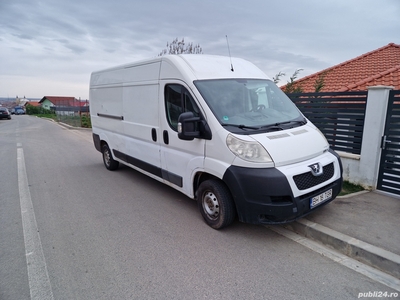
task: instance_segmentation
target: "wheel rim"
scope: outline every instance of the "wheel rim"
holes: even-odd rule
[[[107,166],[111,165],[110,164],[111,156],[110,158],[110,153],[107,148],[103,153],[104,161]]]
[[[215,194],[209,191],[204,193],[204,195],[202,199],[202,203],[203,209],[209,219],[214,220],[218,218],[220,210],[220,207],[218,199]]]

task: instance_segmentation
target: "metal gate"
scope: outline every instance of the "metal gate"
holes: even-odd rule
[[[400,195],[400,90],[395,91],[390,91],[384,135],[382,138],[381,146],[382,150],[377,185],[377,189],[395,194]]]

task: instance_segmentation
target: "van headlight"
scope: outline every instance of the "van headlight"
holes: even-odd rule
[[[237,138],[230,134],[228,134],[226,141],[228,147],[235,155],[244,160],[252,162],[263,163],[272,162],[272,159],[269,154],[261,144],[255,141],[245,141]]]

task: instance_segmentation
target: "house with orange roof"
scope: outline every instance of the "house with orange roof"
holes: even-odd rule
[[[316,82],[323,82],[323,86],[320,92],[333,92],[356,91],[366,91],[369,86],[376,86],[380,85],[387,86],[393,86],[395,90],[400,90],[400,45],[391,43],[385,46],[364,54],[355,58],[316,73],[294,81],[293,87],[301,88],[302,92],[315,92],[315,86]],[[280,87],[284,92],[287,85]]]
[[[42,105],[37,101],[30,101],[26,102],[24,106],[26,107],[26,106],[30,105],[35,107],[39,107]]]

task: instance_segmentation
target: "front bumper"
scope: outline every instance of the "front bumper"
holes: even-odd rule
[[[338,178],[329,180],[316,186],[316,188],[306,193],[295,197],[290,184],[286,176],[282,172],[275,168],[261,169],[255,169],[232,166],[228,168],[224,175],[223,180],[228,186],[232,194],[237,210],[239,220],[246,223],[259,224],[280,224],[294,221],[325,205],[333,200],[340,193],[342,186],[342,168],[339,157],[332,150],[332,154],[336,156],[339,162],[337,165],[340,169]],[[310,208],[310,199],[332,188],[332,197],[328,200],[313,208]]]

